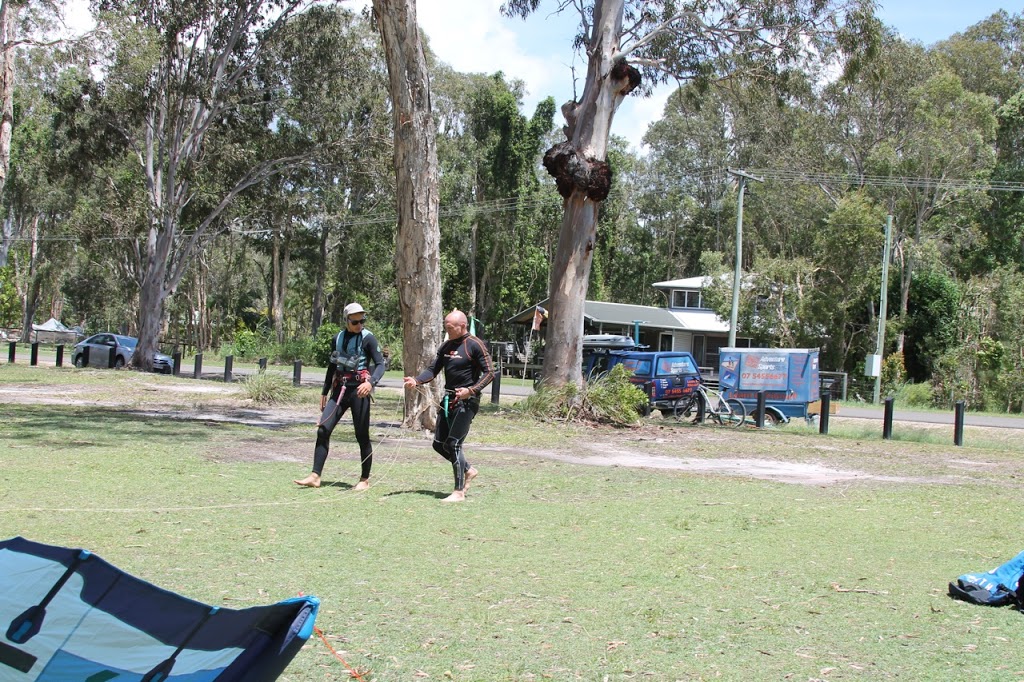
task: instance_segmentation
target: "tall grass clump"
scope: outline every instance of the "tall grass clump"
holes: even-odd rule
[[[631,372],[622,365],[617,365],[610,371],[585,383],[582,390],[571,384],[552,389],[542,385],[533,395],[515,405],[515,409],[532,418],[543,418],[573,421],[605,423],[615,426],[634,426],[642,421],[642,411],[648,399],[645,393],[638,387],[630,382]]]
[[[248,376],[241,382],[242,388],[247,397],[255,403],[268,405],[294,402],[298,396],[300,390],[293,385],[290,379],[274,374],[270,374],[263,372],[259,372]]]
[[[934,407],[935,401],[932,387],[930,383],[908,383],[900,386],[895,392],[895,399],[898,404],[913,407]]]

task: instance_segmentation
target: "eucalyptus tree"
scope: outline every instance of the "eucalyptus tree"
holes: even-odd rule
[[[239,149],[240,157],[225,165],[238,171],[216,196],[208,196],[186,225],[183,220],[197,198],[197,176],[209,160],[205,157],[207,138],[215,128],[230,126],[242,108],[259,108],[266,94],[253,86],[252,77],[266,43],[286,24],[288,18],[308,4],[305,0],[207,0],[185,3],[168,0],[98,0],[101,28],[112,37],[113,55],[105,67],[104,90],[110,126],[121,135],[127,150],[142,170],[147,208],[139,287],[139,351],[132,356],[134,365],[148,370],[157,347],[166,298],[174,293],[203,241],[238,195],[276,172],[306,160],[309,154],[287,149],[282,156],[263,156],[252,149]],[[270,126],[272,113],[267,106],[264,127]]]
[[[428,364],[442,338],[441,277],[439,251],[440,236],[438,221],[438,167],[434,122],[431,109],[431,94],[426,59],[417,21],[415,0],[373,0],[373,9],[382,42],[389,75],[388,90],[391,95],[398,221],[395,257],[396,279],[403,326],[403,366],[411,371]],[[432,385],[414,393],[406,392],[404,426],[433,429],[440,389]]]
[[[34,48],[47,52],[60,41],[49,40],[47,36],[61,16],[63,7],[62,3],[52,0],[0,0],[0,200],[2,200],[6,184],[9,178],[13,136],[15,125],[15,92],[17,83],[19,54],[23,55]],[[11,242],[15,234],[16,223],[4,219],[0,224],[0,268],[4,268]]]
[[[545,154],[545,167],[555,178],[564,201],[564,214],[552,276],[545,381],[555,385],[582,382],[581,365],[583,307],[595,243],[598,209],[611,188],[611,175],[606,158],[611,121],[619,104],[647,78],[647,86],[670,77],[706,84],[737,67],[769,77],[825,41],[839,28],[836,17],[849,11],[851,17],[861,19],[870,16],[869,6],[836,5],[820,1],[784,0],[690,2],[623,0],[580,0],[571,5],[580,12],[580,30],[573,42],[584,52],[588,70],[580,100],[565,103],[561,109],[566,121],[566,139]],[[541,0],[508,0],[502,7],[507,14],[525,16],[538,9]]]
[[[389,246],[393,240],[390,223],[382,230],[373,225],[330,233],[339,221],[338,211],[349,218],[382,205],[393,195],[383,159],[390,152],[386,88],[381,85],[385,72],[378,38],[369,19],[335,6],[317,6],[290,19],[286,27],[271,40],[258,73],[279,103],[275,129],[298,148],[307,147],[314,153],[312,163],[287,171],[264,192],[269,204],[280,203],[277,219],[268,226],[272,231],[270,309],[279,342],[284,341],[284,311],[289,283],[285,261],[297,256],[295,264],[315,285],[306,304],[314,310],[310,320],[315,332],[323,312],[324,287],[329,266],[336,266],[335,279],[340,297],[363,298],[379,288],[372,275],[381,271],[390,286],[393,259],[367,247],[369,241]],[[365,231],[372,231],[372,239],[359,239]],[[335,250],[345,257],[331,258]]]
[[[58,100],[69,84],[51,50],[37,48],[23,51],[19,56],[17,70],[20,75],[18,86],[15,90],[14,127],[11,143],[11,163],[3,197],[2,208],[7,228],[14,239],[14,248],[8,252],[11,277],[20,299],[22,340],[28,342],[37,309],[47,296],[52,301],[47,315],[60,316],[62,306],[61,285],[66,276],[65,265],[70,256],[75,222],[72,181],[65,175],[54,151],[60,143],[52,122],[58,113]]]
[[[906,181],[896,196],[896,217],[902,228],[898,261],[901,268],[900,301],[899,313],[905,317],[908,311],[914,270],[923,253],[924,240],[933,240],[949,266],[957,269],[962,255],[976,249],[978,217],[989,201],[984,189],[995,163],[995,114],[993,98],[965,90],[958,76],[943,69],[909,91],[908,97],[915,102],[913,121],[901,148],[887,148],[873,159],[877,173],[908,178],[928,178],[926,182]],[[902,350],[905,338],[900,335],[898,346]],[[977,187],[964,186],[964,182],[977,182]]]
[[[539,226],[520,219],[542,190],[536,175],[542,143],[553,127],[554,103],[550,97],[540,102],[531,118],[521,114],[522,83],[507,82],[503,74],[459,74],[439,65],[435,70],[434,107],[439,126],[439,162],[442,168],[441,196],[448,218],[442,222],[442,262],[445,273],[444,298],[465,306],[467,312],[485,321],[489,333],[503,331],[503,320],[536,301],[544,292],[533,291],[534,298],[503,294],[503,282],[531,259],[528,254],[542,247],[543,239],[537,240]]]

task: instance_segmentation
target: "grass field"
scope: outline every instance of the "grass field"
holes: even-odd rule
[[[281,412],[274,428],[237,423],[255,411],[230,386],[121,372],[0,366],[0,535],[86,548],[148,581],[223,607],[244,607],[311,593],[323,601],[318,623],[335,649],[368,680],[1003,680],[1024,678],[1021,612],[968,605],[946,597],[946,584],[961,573],[992,569],[1024,548],[1018,517],[1024,479],[1024,453],[1014,437],[975,438],[987,446],[963,448],[933,442],[882,442],[854,434],[823,437],[804,431],[730,431],[655,421],[635,431],[525,421],[505,411],[482,410],[466,448],[480,474],[463,505],[440,504],[451,488],[450,467],[428,448],[429,438],[398,429],[398,394],[381,393],[374,409],[375,464],[369,492],[351,492],[359,470],[350,425],[339,425],[321,490],[297,489],[290,481],[309,471],[314,429],[290,418],[318,400],[312,388]],[[666,468],[591,465],[603,450],[683,459],[750,458],[827,466],[865,473],[864,478],[814,486]],[[346,680],[351,674],[321,642],[312,639],[281,679]]]

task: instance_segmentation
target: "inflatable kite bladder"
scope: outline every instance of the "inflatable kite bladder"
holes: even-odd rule
[[[209,606],[167,591],[130,575],[85,550],[43,545],[17,537],[0,542],[0,682],[262,682],[276,680],[312,633],[320,601],[314,597],[300,597],[269,605],[237,610]]]

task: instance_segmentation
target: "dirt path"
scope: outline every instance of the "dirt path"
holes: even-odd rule
[[[1024,486],[1024,470],[1019,453],[983,453],[911,443],[868,441],[789,436],[783,429],[766,433],[701,426],[682,426],[654,418],[640,429],[595,428],[560,449],[487,445],[478,438],[473,451],[535,456],[576,465],[682,471],[704,474],[747,477],[793,484],[824,486],[859,482],[953,484],[986,479],[1014,486]],[[310,458],[311,434],[288,428],[307,424],[313,430],[315,417],[307,406],[257,406],[242,397],[239,387],[210,382],[171,382],[149,380],[133,382],[129,392],[112,391],[109,385],[62,386],[58,396],[51,385],[0,383],[0,403],[97,407],[149,419],[166,419],[238,424],[261,429],[256,438],[273,445],[254,449],[251,442],[234,447],[219,443],[215,457],[221,460],[264,460],[305,462]],[[371,427],[377,450],[430,449],[430,434],[404,431],[397,422],[377,420]]]

